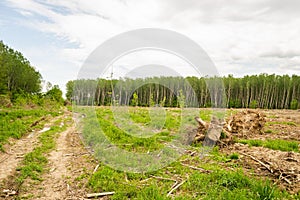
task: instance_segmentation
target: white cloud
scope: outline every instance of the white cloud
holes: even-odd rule
[[[187,1],[177,0],[154,0],[150,1],[142,0],[121,1],[117,0],[104,1],[94,0],[85,1],[75,0],[71,1],[63,0],[48,0],[44,1],[30,0],[17,1],[13,0],[7,0],[9,5],[24,15],[27,25],[44,33],[52,33],[57,37],[77,45],[73,48],[58,48],[57,52],[62,59],[78,68],[86,57],[101,43],[113,36],[132,29],[150,27],[170,29],[184,34],[199,43],[208,53],[217,66],[221,74],[235,74],[239,75],[247,73],[299,73],[299,62],[298,58],[300,51],[300,40],[299,36],[300,30],[300,1],[294,0],[281,1],[277,0],[231,0],[227,1],[221,0],[191,0]],[[45,62],[49,62],[45,57]]]

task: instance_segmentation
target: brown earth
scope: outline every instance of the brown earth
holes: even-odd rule
[[[16,174],[16,167],[21,159],[17,160],[19,162],[14,161],[15,165],[6,166],[0,165],[3,171],[11,171],[4,176],[1,187],[0,188],[2,193],[0,196],[5,199],[14,199],[18,196],[19,198],[56,200],[57,199],[70,199],[74,200],[79,199],[85,199],[86,194],[88,193],[86,185],[88,180],[88,176],[92,174],[94,169],[97,164],[96,160],[92,157],[82,143],[73,121],[67,130],[58,134],[56,141],[56,149],[47,155],[48,161],[46,171],[48,172],[42,174],[42,181],[27,180],[23,183],[21,188],[16,188],[17,186],[14,179]],[[18,145],[13,145],[13,147],[23,154],[30,152],[38,143],[35,135],[35,139],[29,142],[25,139],[18,140]],[[15,195],[7,196],[9,192],[13,193],[17,191]],[[75,179],[81,176],[85,178],[82,179]],[[70,116],[69,112],[65,117]],[[20,148],[22,145],[26,145],[24,147]],[[35,146],[31,144],[35,142]],[[15,158],[15,156],[9,156]]]
[[[278,150],[273,150],[262,147],[250,147],[247,145],[237,143],[224,146],[220,150],[220,152],[230,155],[237,152],[240,156],[236,163],[243,167],[246,172],[253,174],[259,177],[269,177],[279,186],[286,189],[291,193],[296,193],[300,191],[300,153],[296,152],[285,152]],[[261,133],[253,131],[247,135],[246,139],[257,139],[261,140],[274,139],[281,139],[291,141],[300,141],[300,114],[299,110],[261,110],[260,112],[266,116],[266,123]],[[244,139],[245,137],[238,134],[237,139]],[[300,149],[300,142],[299,144],[299,151]]]
[[[5,152],[0,152],[0,182],[5,179],[9,176],[13,174],[18,164],[22,159],[24,155],[32,151],[38,144],[38,137],[41,132],[43,132],[43,130],[38,130],[27,134],[22,138],[18,140],[16,139],[10,139],[8,143],[4,145]],[[45,129],[49,128],[54,121],[58,119],[58,117],[51,119],[46,125],[45,123],[44,129]]]

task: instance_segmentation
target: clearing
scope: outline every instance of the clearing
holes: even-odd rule
[[[72,112],[64,111],[61,115],[52,117],[35,131],[26,133],[19,139],[10,139],[3,146],[4,152],[0,154],[0,198],[7,199],[86,199],[90,193],[104,193],[102,199],[261,199],[300,199],[300,156],[299,152],[300,136],[300,112],[296,110],[260,110],[266,117],[266,122],[261,133],[252,134],[245,138],[236,136],[233,143],[217,146],[206,156],[202,158],[201,143],[192,143],[177,160],[158,170],[141,173],[124,172],[105,165],[101,161],[90,154],[97,151],[97,146],[92,142],[97,140],[92,133],[86,137],[89,132],[88,124],[78,129],[74,121],[88,122],[90,117],[86,114],[77,114],[73,116]],[[181,114],[180,109],[165,109],[165,119],[163,124],[153,126],[148,113],[148,108],[130,108],[129,113],[133,122],[138,124],[137,128],[129,124],[120,124],[120,120],[114,122],[114,114],[109,106],[96,108],[97,120],[108,139],[122,149],[133,152],[147,153],[160,149],[174,138],[174,133],[179,129],[181,121]],[[148,131],[147,127],[153,128],[155,134],[145,138],[140,138],[135,135],[129,135],[122,130],[130,130],[136,135],[140,129]],[[198,115],[208,123],[212,112],[208,109],[199,109]],[[194,120],[194,114],[183,119],[190,129],[197,129],[197,124]],[[227,110],[228,116],[241,110]],[[88,146],[84,146],[81,137]]]

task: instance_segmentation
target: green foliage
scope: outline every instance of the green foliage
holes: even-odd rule
[[[37,108],[39,109],[32,109],[28,110],[22,109],[17,109],[3,110],[0,114],[0,145],[5,143],[9,137],[18,139],[20,138],[26,133],[34,129],[39,128],[39,124],[44,123],[44,116],[49,115],[56,116],[59,114],[56,112],[50,111],[43,109]]]
[[[223,168],[225,166],[234,163],[233,159],[239,159],[239,154],[235,153],[227,156],[219,152],[218,147],[215,147],[205,159],[205,162],[198,156],[183,155],[176,161],[161,169],[145,173],[128,173],[116,170],[101,164],[97,171],[90,176],[88,183],[88,187],[94,192],[104,192],[115,191],[116,193],[109,198],[114,199],[179,199],[183,200],[202,199],[283,199],[290,197],[285,191],[281,191],[268,180],[261,180],[254,177],[245,175],[236,165],[233,167],[234,171],[230,171],[227,167]],[[111,108],[105,107],[95,109],[98,119],[94,121],[94,125],[100,125],[105,134],[106,138],[115,145],[128,151],[141,152],[146,152],[161,149],[166,142],[170,142],[173,138],[172,133],[178,130],[181,123],[191,123],[195,120],[189,120],[190,116],[186,116],[181,120],[182,113],[181,109],[166,109],[166,121],[161,132],[149,138],[139,138],[133,137],[119,128],[119,124],[115,119]],[[151,123],[148,112],[149,108],[136,108],[130,107],[129,112],[132,123],[136,123],[140,126],[146,126]],[[96,153],[98,145],[94,145],[100,136],[94,133],[92,123],[89,123],[83,126],[83,134],[85,139],[85,143],[91,145]],[[167,195],[174,184],[174,181],[168,179],[178,179],[178,184],[182,180],[187,181],[173,192],[174,196],[168,198]],[[210,119],[211,112],[205,109],[199,114],[208,120]],[[209,173],[203,173],[190,167],[188,165],[212,171]],[[199,147],[190,147],[190,150],[198,153],[203,152]],[[86,107],[78,107],[75,112],[81,112],[85,111]],[[84,120],[90,121],[87,111],[87,116]],[[78,177],[75,179],[81,179],[84,177]],[[182,162],[187,163],[184,166]],[[163,179],[157,178],[158,177],[163,177]]]
[[[247,144],[250,146],[260,146],[272,149],[274,150],[289,151],[299,152],[299,143],[296,141],[290,141],[278,139],[273,140],[269,139],[267,140],[239,140],[238,142],[240,143]]]
[[[182,90],[179,90],[179,95],[177,97],[178,107],[180,108],[184,108],[185,104],[185,99],[186,99],[184,95]]]
[[[46,98],[50,98],[50,99],[55,101],[59,103],[59,104],[63,104],[64,101],[62,97],[62,91],[60,90],[58,85],[54,85],[45,95]]]
[[[292,109],[296,110],[298,107],[298,101],[295,99],[294,98],[291,102],[290,109]]]
[[[180,77],[152,77],[146,78],[110,80],[106,79],[88,80],[83,79],[71,81],[67,84],[67,97],[69,98],[73,91],[77,99],[76,103],[79,105],[86,105],[92,101],[97,105],[109,105],[111,101],[112,87],[118,95],[119,105],[135,105],[135,99],[132,104],[133,97],[128,93],[133,90],[138,96],[138,105],[147,107],[153,105],[153,103],[162,105],[166,107],[179,107],[183,105],[187,107],[215,107],[217,103],[217,107],[240,108],[268,108],[270,109],[277,108],[281,109],[296,108],[296,101],[290,102],[291,97],[299,103],[300,76],[295,75],[291,76],[286,75],[264,74],[259,75],[245,76],[241,78],[234,78],[231,74],[227,77],[188,77],[184,78]],[[89,92],[95,94],[93,100],[87,101]],[[223,85],[225,90],[222,90]]]
[[[66,98],[70,101],[72,100],[74,88],[74,81],[68,81],[66,85],[66,92],[67,90],[66,94]]]
[[[131,101],[131,105],[134,106],[138,106],[138,96],[136,92],[133,94],[133,97]]]
[[[239,154],[238,153],[234,153],[230,155],[229,156],[230,159],[235,159],[235,160],[239,159]]]
[[[116,193],[110,198],[113,199],[165,199],[191,199],[227,199],[231,200],[240,199],[255,199],[268,200],[288,198],[288,194],[281,191],[269,181],[261,180],[251,177],[246,176],[241,170],[231,171],[219,168],[218,166],[210,165],[210,169],[212,172],[208,174],[199,172],[182,165],[178,161],[165,168],[150,174],[134,174],[117,171],[105,166],[100,166],[97,172],[92,175],[89,180],[89,186],[93,191],[102,192],[115,191]],[[187,181],[174,192],[175,196],[171,198],[166,196],[174,182],[168,179],[174,179],[174,177],[186,176],[188,174],[190,175],[186,178],[182,178]],[[156,177],[162,177],[166,179],[154,178]],[[125,176],[127,181],[124,181]]]
[[[0,107],[11,107],[12,105],[10,98],[8,95],[0,95]]]
[[[296,126],[298,125],[294,122],[286,121],[269,121],[271,122],[267,122],[266,121],[265,126],[268,126],[276,124],[288,125],[292,126]]]
[[[252,100],[254,101],[251,101],[249,107],[253,109],[257,108],[258,106],[258,102],[256,100]]]
[[[19,52],[12,49],[7,46],[0,40],[0,94],[11,94],[18,93],[21,91],[31,94],[35,93],[40,92],[41,88],[41,81],[42,79],[41,74],[32,67],[27,59]]]
[[[202,173],[197,172],[192,175],[187,183],[183,187],[183,189],[187,190],[188,194],[192,194],[196,191],[205,191],[197,194],[196,198],[199,199],[259,199],[263,200],[270,199],[279,199],[287,197],[287,193],[282,193],[277,187],[272,185],[270,182],[260,181],[253,179],[249,178],[244,175],[242,171],[234,171],[218,170],[207,175]]]

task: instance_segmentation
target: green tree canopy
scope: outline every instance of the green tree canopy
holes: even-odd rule
[[[42,77],[41,75],[20,52],[14,50],[6,45],[0,40],[0,94],[10,94],[19,93],[20,91],[31,94],[41,92],[41,83]]]

